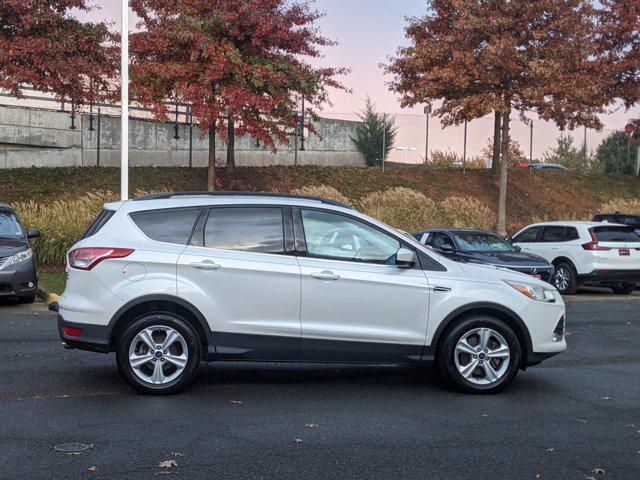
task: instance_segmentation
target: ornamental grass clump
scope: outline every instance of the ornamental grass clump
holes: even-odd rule
[[[374,192],[364,197],[357,203],[357,207],[360,211],[396,228],[412,233],[420,229],[427,228],[433,224],[437,216],[436,202],[417,191],[403,187],[395,187],[382,192]]]
[[[313,196],[325,198],[339,201],[347,205],[351,205],[352,202],[344,195],[339,191],[331,186],[323,185],[317,186],[309,185],[293,190],[291,193],[296,195]]]

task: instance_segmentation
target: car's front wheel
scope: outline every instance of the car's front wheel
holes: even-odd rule
[[[552,283],[561,294],[566,295],[573,295],[578,291],[579,285],[576,271],[570,263],[563,261],[556,265],[552,279]]]
[[[636,283],[620,283],[622,284],[612,285],[611,287],[612,291],[616,294],[627,295],[629,295],[633,293],[636,287]]]
[[[126,328],[120,337],[117,349],[117,362],[120,372],[129,385],[140,392],[147,394],[169,394],[176,393],[186,387],[192,380],[197,372],[201,357],[201,344],[195,331],[183,318],[170,314],[151,314],[140,318]]]
[[[505,323],[499,319],[483,315],[469,317],[461,321],[448,331],[442,343],[437,360],[440,370],[445,378],[457,389],[465,392],[485,394],[495,393],[501,390],[511,383],[515,377],[519,368],[522,354],[520,344],[514,331]]]

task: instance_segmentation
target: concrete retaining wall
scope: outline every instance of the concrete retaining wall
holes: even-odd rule
[[[70,113],[33,108],[0,106],[0,168],[84,166],[93,166],[97,165],[98,147],[97,115],[94,115],[93,130],[89,129],[90,122],[87,114],[76,114],[73,130]],[[294,165],[296,160],[299,165],[364,166],[364,160],[351,141],[351,137],[355,135],[356,122],[331,119],[319,119],[314,126],[320,135],[305,135],[305,150],[295,153],[293,138],[290,145],[278,145],[275,153],[259,146],[249,135],[236,138],[235,147],[236,164],[243,166]],[[190,132],[189,125],[179,125],[176,138],[175,124],[133,118],[130,122],[129,146],[130,166],[189,166],[189,152],[191,143],[191,165],[197,167],[206,166],[208,157],[208,134],[195,127]],[[120,118],[102,115],[100,125],[100,166],[118,166],[120,161]],[[218,138],[216,152],[222,164],[226,155],[226,144]]]

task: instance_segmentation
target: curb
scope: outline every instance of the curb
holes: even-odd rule
[[[43,300],[47,305],[50,305],[54,303],[57,303],[59,299],[59,295],[52,293],[47,292],[46,290],[39,286],[38,286],[36,290],[36,296],[37,296]]]

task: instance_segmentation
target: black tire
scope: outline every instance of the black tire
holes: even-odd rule
[[[514,331],[503,321],[487,315],[475,315],[464,318],[447,331],[438,349],[437,361],[440,371],[449,384],[457,390],[468,393],[481,394],[491,394],[499,392],[513,381],[520,367],[522,356],[522,348]],[[510,355],[509,362],[501,376],[493,383],[483,385],[470,381],[461,374],[456,364],[456,346],[461,338],[478,328],[488,328],[498,333],[506,341]],[[477,366],[473,371],[483,372],[485,367],[480,364],[480,371]]]
[[[610,287],[615,294],[626,295],[630,295],[635,291],[636,285],[635,283],[620,283],[622,284],[613,285]]]
[[[22,304],[31,304],[35,302],[35,298],[36,298],[35,294],[33,295],[21,297],[18,297],[18,302]]]
[[[198,371],[202,355],[201,342],[196,332],[186,320],[174,314],[166,313],[155,313],[140,317],[128,326],[122,333],[117,341],[117,362],[120,373],[128,384],[140,393],[152,395],[163,395],[177,393],[185,388],[194,378]],[[187,351],[187,360],[183,370],[177,377],[163,384],[155,384],[145,381],[136,374],[129,361],[129,351],[132,343],[140,331],[153,326],[162,326],[171,328],[180,334],[186,343]],[[161,368],[177,368],[167,361],[166,366]],[[153,364],[149,363],[147,367],[154,366],[158,359],[154,359]],[[157,343],[161,343],[162,339],[155,339]]]
[[[555,271],[552,278],[552,283],[561,294],[566,295],[573,295],[578,292],[579,284],[577,277],[577,272],[571,263],[563,261],[555,265]],[[566,278],[566,284],[563,284],[562,280]]]

